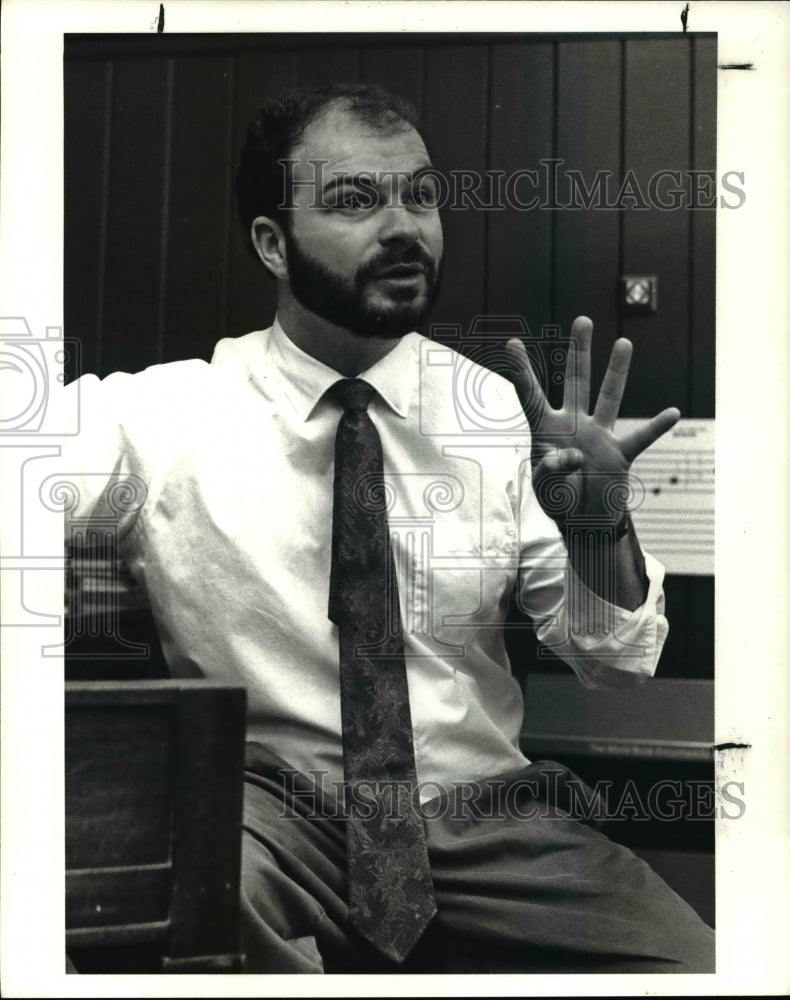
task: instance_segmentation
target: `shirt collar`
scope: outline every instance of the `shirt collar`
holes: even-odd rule
[[[301,350],[287,335],[275,316],[269,343],[269,354],[279,380],[288,399],[301,420],[308,420],[319,402],[329,388],[343,377],[338,372]],[[392,351],[358,376],[372,385],[380,396],[400,418],[407,418],[416,377],[417,334],[410,333],[398,341]]]

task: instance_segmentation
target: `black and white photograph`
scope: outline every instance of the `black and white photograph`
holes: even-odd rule
[[[753,164],[777,179],[782,161],[740,147],[755,84],[774,99],[786,141],[787,74],[768,84],[732,26],[747,4],[708,4],[601,4],[201,4],[107,5],[71,4],[42,51],[60,87],[49,118],[31,121],[37,94],[3,104],[6,133],[58,150],[52,177],[39,159],[25,159],[36,241],[22,256],[35,267],[16,302],[7,279],[2,286],[4,738],[3,816],[5,929],[0,947],[15,996],[34,996],[45,970],[55,995],[191,995],[218,995],[491,991],[603,994],[781,990],[789,975],[779,946],[786,923],[786,656],[778,646],[784,585],[783,491],[770,483],[787,458],[782,420],[786,241],[765,227],[778,219]],[[4,140],[3,259],[25,219],[14,193],[24,177]],[[35,797],[38,770],[54,788],[19,867],[17,815]],[[11,952],[9,922],[36,921],[36,890],[55,907],[37,946]],[[20,68],[32,40],[20,30],[39,5],[11,2]],[[784,5],[763,4],[755,38],[788,29]]]

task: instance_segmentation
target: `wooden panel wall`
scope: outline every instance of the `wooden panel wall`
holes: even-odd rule
[[[578,169],[589,187],[598,171],[608,171],[614,197],[627,169],[633,170],[644,190],[655,170],[715,169],[715,38],[704,36],[547,39],[539,36],[161,36],[71,37],[66,46],[66,323],[68,335],[83,338],[85,370],[102,373],[185,357],[210,355],[215,340],[268,324],[274,308],[274,286],[249,252],[237,220],[230,185],[247,122],[261,102],[288,86],[320,84],[340,79],[377,81],[412,100],[424,116],[435,162],[444,170],[538,171],[537,194],[546,197],[549,167],[539,161],[560,160],[557,200],[566,205],[570,192],[564,171]],[[535,338],[547,323],[568,331],[572,317],[584,311],[596,320],[599,375],[612,341],[622,333],[634,339],[638,359],[622,415],[641,416],[673,401],[690,417],[713,416],[714,213],[643,210],[445,209],[445,283],[432,321],[468,327],[474,316],[522,315]],[[618,276],[626,270],[659,275],[659,311],[653,316],[623,317],[618,306]],[[514,191],[524,204],[536,187],[525,179]]]
[[[83,341],[83,371],[138,370],[150,364],[188,357],[210,358],[216,340],[269,325],[275,308],[274,283],[251,253],[235,213],[231,182],[246,127],[259,105],[286,87],[344,80],[378,82],[410,99],[424,116],[433,160],[442,170],[537,172],[537,195],[548,197],[546,160],[560,161],[557,203],[570,200],[566,170],[578,170],[589,188],[598,171],[607,171],[613,199],[629,169],[645,191],[655,170],[715,170],[716,40],[714,36],[519,36],[513,35],[163,36],[67,36],[65,54],[65,334]],[[715,217],[713,211],[523,209],[513,206],[504,210],[445,209],[445,280],[431,322],[468,328],[475,316],[522,317],[537,340],[546,324],[568,333],[573,316],[586,312],[596,323],[594,375],[599,379],[615,337],[631,336],[637,351],[622,416],[647,416],[672,403],[690,417],[714,416]],[[668,594],[690,619],[672,633],[668,670],[695,676],[712,671],[712,642],[700,651],[699,636],[710,637],[712,581],[669,581]],[[619,304],[619,275],[627,271],[659,275],[659,308],[655,315],[623,316]],[[525,180],[516,190],[523,202],[536,191]]]

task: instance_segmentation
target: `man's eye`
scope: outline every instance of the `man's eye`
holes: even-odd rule
[[[438,201],[438,187],[436,181],[432,178],[428,177],[419,179],[415,182],[411,189],[410,195],[412,203],[422,208],[431,209],[437,207]]]
[[[352,191],[340,194],[333,200],[330,207],[336,210],[347,210],[352,211],[363,210],[371,208],[373,204],[373,199],[369,193],[357,191]]]

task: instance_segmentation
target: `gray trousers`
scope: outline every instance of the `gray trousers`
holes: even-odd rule
[[[356,933],[348,920],[344,822],[334,798],[257,744],[248,744],[242,859],[242,944],[247,972],[294,973],[522,973],[613,972],[632,973],[701,973],[714,971],[714,932],[644,862],[568,812],[562,794],[573,774],[555,762],[538,762],[520,771],[476,785],[463,786],[426,807],[427,838],[438,911],[426,933],[402,966],[381,956]]]

